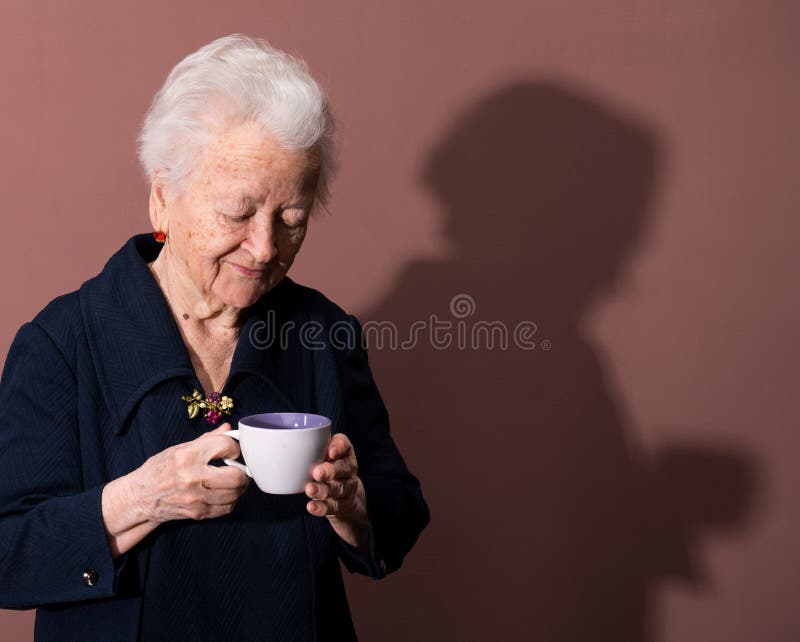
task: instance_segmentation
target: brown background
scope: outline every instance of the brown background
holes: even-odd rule
[[[797,169],[800,59],[796,2],[696,0],[670,3],[569,1],[427,2],[104,1],[0,1],[0,175],[3,230],[0,354],[5,354],[15,330],[49,301],[95,274],[128,236],[148,229],[146,190],[134,158],[134,136],[149,101],[175,61],[217,36],[237,32],[260,36],[307,59],[317,78],[329,89],[343,138],[342,171],[334,187],[333,216],[316,222],[291,276],[319,289],[363,319],[392,320],[402,329],[434,313],[447,320],[452,296],[470,294],[476,307],[466,321],[535,322],[552,349],[373,350],[372,365],[393,417],[393,434],[431,505],[432,521],[400,571],[378,584],[360,576],[346,578],[356,626],[363,640],[497,640],[669,642],[794,641],[800,634],[797,606],[800,517],[796,398],[800,307],[792,278],[797,269],[798,215]],[[2,640],[31,640],[33,612],[1,611]]]

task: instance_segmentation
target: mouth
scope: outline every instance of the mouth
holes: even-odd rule
[[[255,269],[247,268],[243,266],[230,262],[228,263],[238,272],[245,277],[257,279],[263,277],[266,269]]]

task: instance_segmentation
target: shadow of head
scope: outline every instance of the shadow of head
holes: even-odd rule
[[[558,273],[558,300],[571,299],[573,306],[585,302],[588,292],[611,285],[618,277],[620,268],[642,232],[653,193],[661,155],[660,145],[651,127],[562,82],[520,82],[495,91],[457,118],[434,147],[422,169],[422,179],[446,207],[444,231],[456,254],[454,260],[471,255],[482,261],[513,261],[516,268],[534,275],[552,275],[553,265],[561,266]]]

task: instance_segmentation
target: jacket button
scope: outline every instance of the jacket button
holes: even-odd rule
[[[385,561],[381,559],[379,562],[379,565],[382,572],[386,573],[386,566]]]
[[[85,569],[82,576],[83,583],[88,586],[93,586],[97,583],[99,576],[96,570],[92,569]]]

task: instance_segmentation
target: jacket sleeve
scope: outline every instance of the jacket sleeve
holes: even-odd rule
[[[379,579],[399,568],[430,519],[429,509],[423,497],[418,479],[410,473],[390,434],[388,413],[372,376],[369,364],[361,326],[354,316],[348,315],[347,320],[355,340],[345,348],[337,348],[344,407],[345,432],[353,444],[359,468],[358,474],[365,488],[368,515],[371,526],[370,533],[371,555],[369,559],[359,554],[357,550],[339,538],[340,557],[348,570]]]
[[[0,423],[0,607],[16,609],[34,608],[43,605],[113,596],[128,554],[112,559],[101,511],[102,484],[86,489],[82,483],[81,446],[78,431],[76,385],[74,374],[61,352],[46,332],[35,323],[26,323],[18,332],[9,351],[0,383],[0,408],[3,414]]]

